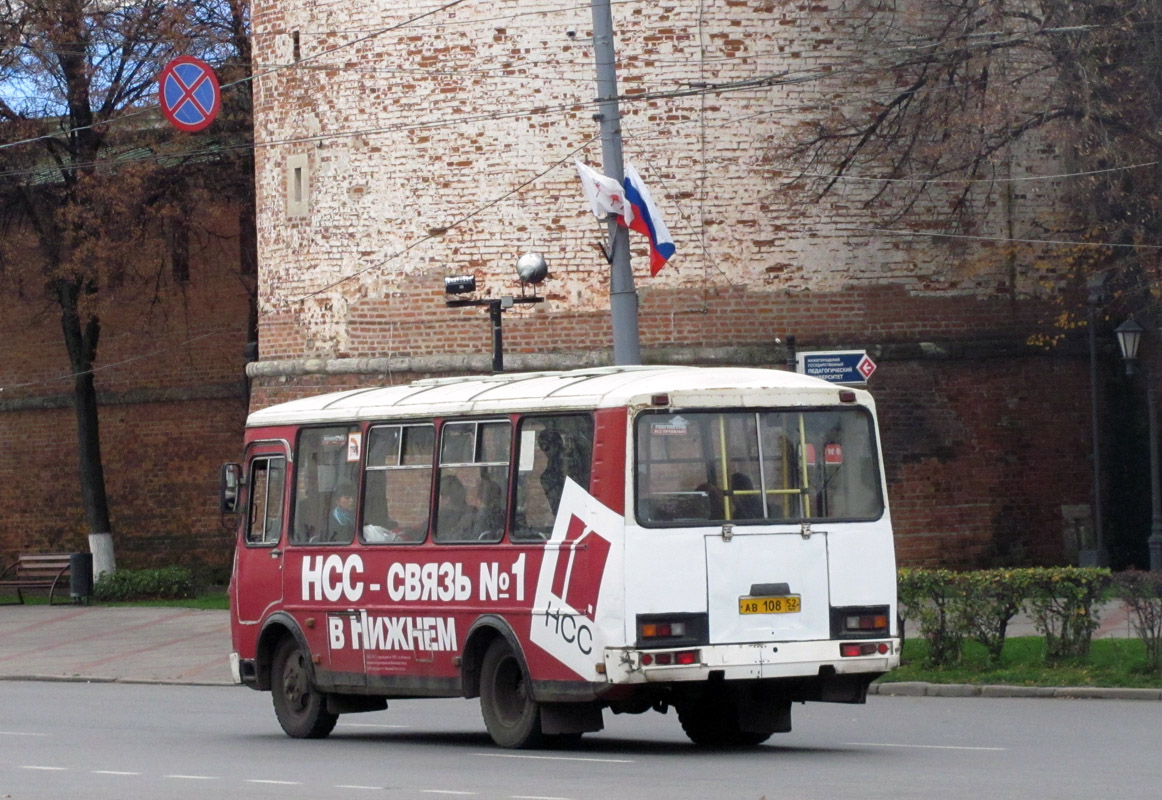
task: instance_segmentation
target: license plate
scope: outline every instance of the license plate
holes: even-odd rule
[[[801,609],[801,598],[797,596],[769,596],[765,597],[743,597],[739,599],[739,614],[762,614],[799,613]]]

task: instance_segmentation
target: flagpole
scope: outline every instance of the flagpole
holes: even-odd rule
[[[621,184],[624,180],[624,173],[613,36],[613,27],[610,0],[591,0],[598,97],[598,118],[601,128],[603,173]],[[610,299],[615,365],[641,365],[638,319],[638,302],[630,259],[628,230],[617,223],[616,217],[611,217],[608,225],[611,244],[611,270]]]

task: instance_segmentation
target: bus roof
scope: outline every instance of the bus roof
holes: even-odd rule
[[[304,398],[258,410],[250,415],[246,426],[253,427],[422,416],[441,416],[535,410],[575,410],[622,407],[637,403],[648,403],[653,395],[669,394],[671,405],[681,406],[684,401],[698,406],[699,395],[706,393],[706,400],[723,406],[832,404],[838,402],[839,385],[785,370],[737,367],[650,366],[616,366],[559,371],[516,373],[418,380],[404,385],[357,389]],[[858,402],[871,405],[870,394],[856,390]],[[764,396],[770,391],[780,392],[777,400]]]

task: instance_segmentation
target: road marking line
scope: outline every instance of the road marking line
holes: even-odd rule
[[[359,785],[336,785],[335,788],[345,789],[366,790],[385,790],[386,787],[379,786]]]
[[[67,771],[67,767],[53,766],[27,765],[23,765],[19,768],[31,770],[50,771]]]
[[[453,795],[470,796],[475,796],[477,792],[466,791],[448,790],[429,789],[420,791],[423,793],[430,794]]]
[[[173,779],[196,780],[214,780],[219,779],[215,776],[195,775],[173,774],[164,776],[162,777]]]
[[[93,774],[124,776],[138,776],[142,774],[138,772],[104,770],[94,770]]]
[[[19,732],[13,731],[0,731],[0,735],[11,736],[40,737],[46,737],[51,735],[47,733]]]
[[[515,795],[511,796],[511,800],[571,800],[569,798],[550,796],[529,796]]]
[[[544,756],[492,753],[474,753],[473,756],[493,758],[512,758],[517,759],[540,760],[568,761],[585,762],[627,764],[635,763],[635,760],[600,758],[574,757],[556,756]]]
[[[845,743],[848,746],[859,746],[893,748],[933,749],[950,750],[983,751],[1006,751],[1008,748],[998,747],[970,746],[950,746],[907,744],[879,743],[857,742]]]
[[[341,723],[338,727],[369,728],[397,729],[408,728],[406,725],[392,724],[356,723]]]
[[[249,779],[245,782],[257,784],[274,785],[283,785],[287,786],[302,785],[302,782],[281,780],[261,779]]]

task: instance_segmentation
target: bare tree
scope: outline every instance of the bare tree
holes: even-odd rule
[[[1140,306],[1149,298],[1148,285],[1159,285],[1159,260],[1156,248],[1162,241],[1162,6],[1152,0],[933,0],[856,0],[848,15],[859,34],[859,64],[848,71],[848,88],[858,90],[859,98],[798,131],[788,148],[823,197],[852,175],[875,176],[884,180],[866,196],[867,207],[887,221],[919,223],[929,230],[972,232],[982,204],[1014,190],[1012,179],[1028,167],[1051,166],[1075,176],[1062,185],[1071,210],[1065,219],[1032,220],[1024,235],[1068,234],[1079,241],[1116,245],[1075,259],[1080,272],[1115,268],[1138,291],[1132,302]]]
[[[139,0],[133,3],[96,3],[89,0],[0,0],[0,214],[11,225],[21,225],[30,230],[36,269],[59,314],[74,384],[82,497],[97,574],[114,569],[113,543],[100,446],[98,409],[93,370],[97,363],[101,329],[101,294],[111,284],[133,278],[126,270],[150,225],[165,217],[197,183],[187,155],[195,147],[190,136],[178,135],[159,124],[159,115],[150,113],[160,69],[176,54],[192,53],[228,67],[235,81],[249,75],[248,5],[241,0]],[[232,103],[226,126],[250,135],[249,92]],[[252,196],[252,185],[226,168],[230,190],[240,197]],[[242,162],[249,164],[249,151],[243,146]]]

